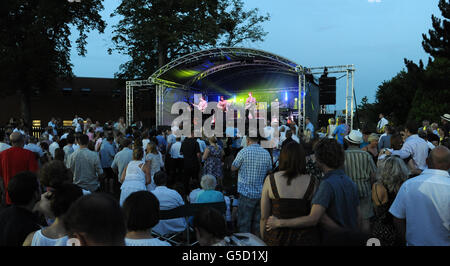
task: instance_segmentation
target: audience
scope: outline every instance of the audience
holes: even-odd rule
[[[349,147],[345,151],[345,161],[344,166],[345,174],[351,178],[356,184],[358,188],[359,204],[362,217],[362,221],[361,228],[363,232],[369,233],[370,229],[370,218],[373,217],[373,207],[371,197],[372,193],[371,188],[375,178],[376,172],[376,166],[370,153],[362,150],[359,147],[362,141],[362,135],[360,131],[352,130],[349,135],[344,138],[345,146]]]
[[[8,188],[9,182],[13,176],[21,172],[25,171],[38,172],[38,162],[35,154],[31,151],[24,149],[24,137],[18,132],[13,132],[10,136],[10,142],[12,147],[0,153],[0,175],[3,181],[3,188]],[[2,203],[5,199],[6,206],[12,203],[7,189],[5,194],[6,198],[4,199],[2,197]]]
[[[149,164],[143,161],[143,151],[138,145],[133,151],[132,159],[125,168],[122,173],[120,183],[122,183],[120,197],[120,206],[122,206],[124,202],[129,195],[134,192],[147,190],[147,186],[151,181],[151,177],[150,173]]]
[[[302,146],[292,141],[281,150],[279,171],[274,174],[270,174],[265,180],[262,193],[261,202],[261,211],[260,234],[262,238],[267,245],[274,246],[311,245],[319,245],[320,239],[318,228],[314,226],[303,228],[277,228],[266,232],[266,221],[271,215],[280,219],[288,219],[309,215],[311,208],[311,199],[318,185],[318,181],[306,174],[306,162],[305,153]]]
[[[450,178],[448,170],[450,169],[450,151],[447,147],[439,146],[432,151],[426,160],[428,168],[424,170],[421,174],[404,182],[400,188],[396,197],[389,210],[394,217],[394,222],[398,230],[408,246],[450,246],[450,240],[449,236],[450,226],[450,214],[449,210],[450,202]]]
[[[9,180],[7,190],[11,205],[7,207],[0,212],[0,246],[21,246],[30,233],[40,229],[41,225],[38,217],[32,212],[36,203],[40,198],[40,194],[38,182],[36,175],[31,172],[20,172]]]
[[[394,225],[393,217],[389,210],[403,182],[407,180],[409,171],[405,163],[399,158],[395,156],[392,156],[378,162],[377,182],[372,185],[372,200],[374,205],[375,217],[373,224],[372,233],[373,236],[381,241],[381,246],[398,246],[402,244],[401,240],[402,238],[400,234]],[[385,127],[386,130],[389,127]]]
[[[79,186],[83,189],[87,190],[91,192],[97,192],[100,188],[100,179],[103,174],[103,169],[102,169],[99,157],[97,153],[90,150],[87,147],[89,140],[87,135],[81,135],[79,138],[79,148],[70,155],[67,160],[67,167],[72,171],[73,175],[73,183]]]
[[[261,215],[260,202],[264,180],[268,173],[272,168],[272,160],[269,152],[261,147],[258,143],[258,139],[254,137],[247,137],[247,147],[241,150],[237,155],[232,165],[232,171],[238,171],[238,193],[240,194],[239,198],[238,219],[238,228],[239,232],[246,232],[259,235],[259,224]]]
[[[219,202],[223,202],[224,200],[224,195],[219,191],[215,190],[217,185],[216,177],[215,177],[211,175],[204,175],[201,180],[200,184],[202,189],[197,195],[197,199],[196,197],[195,203],[206,203]]]
[[[56,220],[49,226],[31,233],[28,236],[24,241],[23,246],[66,246],[68,238],[67,233],[62,220],[64,215],[72,204],[74,202],[83,195],[82,189],[76,185],[72,184],[61,184],[61,185],[52,190],[41,195],[41,199],[35,206],[34,210],[43,214],[48,218]]]
[[[159,211],[160,209],[159,202],[155,195],[147,191],[139,191],[133,193],[128,196],[123,205],[125,220],[127,231],[125,242],[126,246],[170,246],[169,242],[158,240],[160,239],[152,237],[152,229],[159,221]]]
[[[170,210],[191,203],[225,202],[227,209],[223,214],[206,209],[196,213],[195,232],[201,245],[262,245],[259,235],[269,245],[365,245],[368,238],[378,238],[383,246],[416,245],[449,245],[446,235],[449,229],[448,175],[450,169],[447,131],[450,117],[447,113],[439,124],[426,121],[420,127],[412,121],[395,129],[387,119],[377,135],[369,123],[363,128],[364,134],[349,128],[342,117],[337,119],[339,126],[329,126],[327,134],[312,134],[314,127],[310,120],[306,129],[298,127],[291,117],[287,123],[282,119],[280,124],[263,121],[265,135],[275,144],[268,150],[258,144],[260,140],[251,127],[241,134],[232,125],[225,129],[232,133],[230,137],[201,139],[191,136],[174,136],[180,127],[174,126],[168,131],[158,128],[144,128],[140,120],[127,127],[122,118],[102,124],[76,117],[73,128],[62,128],[62,119],[52,119],[43,132],[28,131],[26,126],[15,121],[4,130],[0,129],[0,166],[2,201],[0,208],[0,245],[53,245],[170,245],[153,236],[177,234],[175,243],[186,240],[186,217],[159,220],[159,210]],[[179,210],[191,209],[188,205]],[[31,172],[38,172],[39,179]]]
[[[181,206],[185,204],[180,194],[176,190],[170,189],[166,186],[167,182],[167,176],[165,172],[160,171],[155,174],[154,179],[156,187],[152,192],[156,197],[159,201],[160,205],[160,210],[167,210],[175,208]],[[155,226],[153,227],[153,231],[161,235],[165,235],[173,233],[178,232],[184,231],[187,225],[185,218],[173,218],[175,219],[162,220]]]
[[[104,193],[92,193],[94,194],[84,196],[80,198],[74,203],[70,207],[63,220],[65,228],[68,234],[68,238],[75,238],[81,246],[124,246],[125,242],[126,230],[124,214],[117,201],[111,196]]]

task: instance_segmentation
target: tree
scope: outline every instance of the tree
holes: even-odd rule
[[[266,34],[262,29],[261,23],[269,19],[268,15],[260,16],[257,9],[243,11],[243,4],[241,0],[210,0],[206,1],[188,0],[124,0],[111,16],[124,16],[115,27],[113,39],[114,47],[109,49],[110,53],[114,50],[130,56],[131,60],[121,65],[119,71],[116,76],[123,79],[142,79],[147,78],[159,67],[163,66],[170,60],[189,53],[218,45],[234,46],[245,41],[261,41]]]
[[[445,18],[442,20],[433,15],[432,16],[432,21],[433,29],[429,29],[429,38],[426,34],[422,34],[423,38],[422,46],[427,53],[436,58],[437,57],[450,58],[450,45],[449,41],[450,29],[450,3],[445,0],[440,0],[438,5],[442,15]]]
[[[30,98],[33,91],[40,91],[53,86],[58,77],[73,77],[72,66],[70,62],[70,54],[71,44],[69,38],[71,34],[70,26],[74,26],[79,33],[76,43],[78,54],[83,56],[86,54],[87,34],[92,30],[97,30],[103,34],[105,23],[99,14],[103,7],[101,0],[94,0],[70,3],[69,1],[21,0],[1,0],[0,5],[0,70],[0,94],[4,96],[19,93],[21,97],[21,115],[27,125],[31,126],[31,119]]]

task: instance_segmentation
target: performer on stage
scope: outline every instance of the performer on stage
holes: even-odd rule
[[[252,92],[249,92],[249,96],[246,100],[245,109],[249,111],[248,118],[250,119],[257,118],[255,117],[256,103],[256,99],[252,96]]]
[[[229,106],[227,99],[226,101],[222,95],[220,98],[219,104],[218,102],[217,106],[220,110],[221,109],[224,113],[227,112],[228,108],[228,104]]]
[[[192,105],[194,106],[203,113],[206,109],[208,104],[206,100],[205,101],[204,96],[201,96],[199,101],[198,105],[194,104]]]

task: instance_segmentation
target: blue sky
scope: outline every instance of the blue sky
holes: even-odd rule
[[[363,96],[367,96],[371,102],[375,100],[375,94],[378,87],[383,81],[391,79],[394,75],[404,68],[403,57],[417,62],[422,58],[426,64],[428,56],[421,47],[422,33],[427,33],[431,26],[431,14],[439,15],[438,0],[244,0],[246,8],[259,8],[260,13],[269,13],[272,19],[264,24],[264,28],[268,33],[264,42],[254,44],[248,43],[242,46],[264,50],[280,55],[306,67],[314,67],[355,64],[355,87],[358,104]],[[112,27],[119,19],[108,17],[121,1],[118,0],[105,0],[102,15],[108,24],[104,34],[93,32],[89,34],[86,58],[77,55],[74,48],[72,52],[72,59],[74,75],[84,77],[113,77],[120,65],[128,60],[127,56],[116,54],[108,55],[106,50],[111,47]],[[345,109],[345,93],[346,79],[342,78],[337,84],[337,109]],[[76,39],[76,33],[71,39]]]

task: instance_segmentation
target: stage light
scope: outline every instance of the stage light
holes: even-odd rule
[[[217,96],[217,102],[220,102],[220,96]]]
[[[285,101],[288,101],[288,94],[289,93],[285,92]]]
[[[235,103],[236,101],[236,95],[233,95],[234,101]]]

